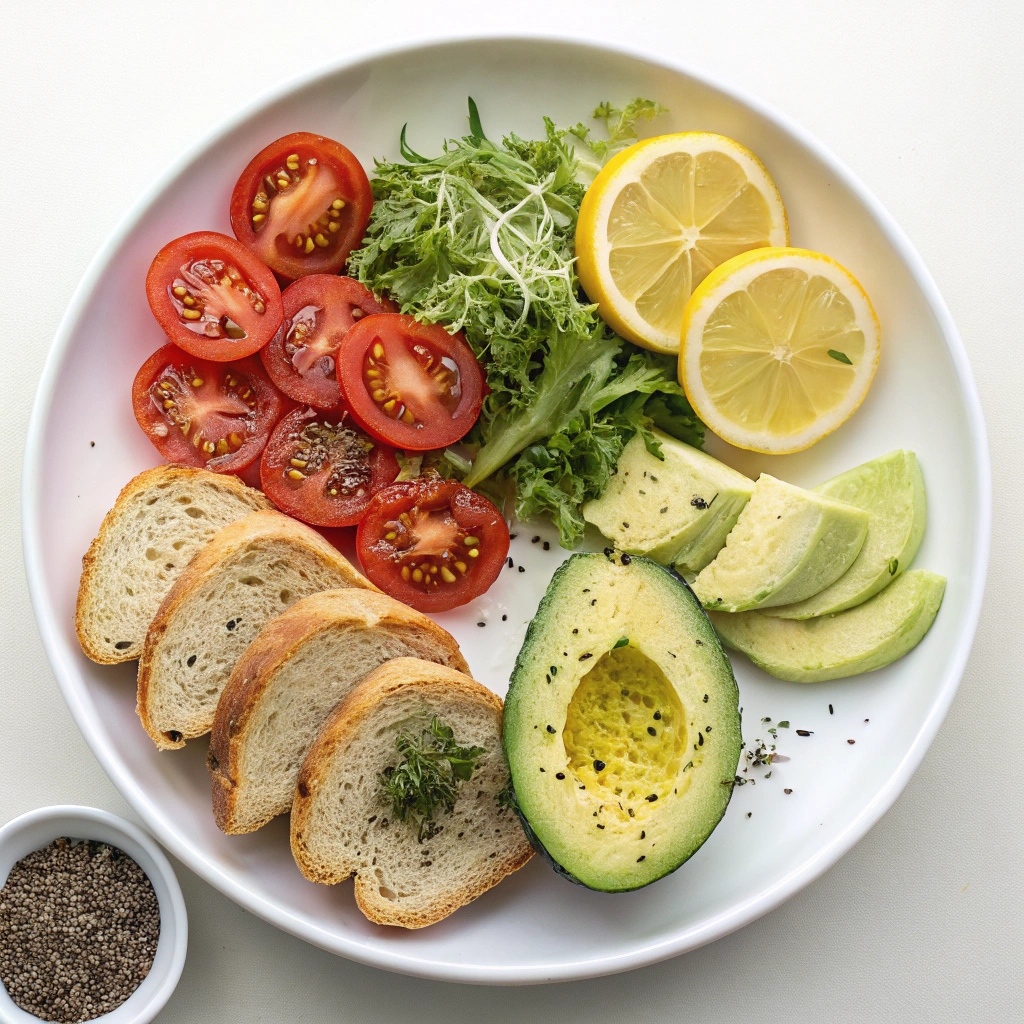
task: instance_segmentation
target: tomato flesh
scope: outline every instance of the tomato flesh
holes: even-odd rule
[[[279,275],[293,279],[312,274],[340,272],[350,251],[363,240],[372,205],[372,195],[368,179],[357,159],[345,146],[322,136],[299,132],[281,138],[257,154],[241,174],[232,195],[230,217],[235,236]]]
[[[264,492],[282,511],[313,525],[325,527],[353,526],[359,521],[374,494],[393,482],[400,469],[393,450],[370,438],[352,424],[347,412],[329,413],[305,408],[294,410],[281,419],[266,446],[260,463],[260,475]]]
[[[214,232],[196,232],[174,240],[158,252],[147,275],[147,295],[153,313],[170,340],[192,355],[216,361],[228,361],[252,355],[268,342],[280,324],[283,314],[280,290],[271,272],[257,261],[248,250],[234,239]]]
[[[342,340],[357,320],[364,316],[394,310],[393,303],[378,300],[364,286],[350,278],[331,275],[313,275],[298,280],[285,289],[282,296],[284,317],[280,327],[270,342],[261,352],[261,358],[268,373],[279,389],[296,401],[322,409],[335,409],[342,403],[336,372],[337,352]]]
[[[450,335],[442,326],[422,324],[410,316],[394,313],[368,316],[359,321],[346,335],[340,347],[338,376],[342,397],[357,421],[370,434],[397,447],[419,451],[444,447],[461,439],[471,429],[479,414],[485,391],[483,376],[478,362],[461,334]]]
[[[384,488],[373,497],[358,527],[357,552],[367,577],[385,593],[423,612],[439,612],[463,605],[486,591],[497,578],[505,562],[510,542],[507,524],[498,509],[488,500],[459,483],[438,478],[425,478]]]
[[[266,376],[258,360],[250,358],[227,364],[200,360],[169,344],[154,353],[137,372],[133,387],[133,410],[140,426],[165,459],[227,473],[240,473],[258,459],[270,433],[284,408],[284,400]]]

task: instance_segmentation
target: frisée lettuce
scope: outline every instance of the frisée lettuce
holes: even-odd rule
[[[573,547],[585,529],[580,505],[603,491],[625,444],[638,432],[653,453],[659,453],[653,425],[695,446],[703,444],[703,428],[677,385],[673,361],[629,344],[610,330],[581,291],[575,271],[574,235],[585,184],[610,156],[636,140],[635,123],[663,112],[658,104],[639,98],[620,110],[603,103],[593,115],[605,125],[607,138],[595,141],[583,123],[562,130],[545,117],[545,138],[527,141],[512,133],[496,144],[485,136],[476,105],[469,100],[469,135],[446,142],[440,156],[426,159],[410,147],[403,127],[399,161],[378,161],[372,184],[375,202],[364,245],[350,256],[349,272],[376,293],[387,293],[404,312],[463,333],[483,367],[490,392],[475,429],[441,461],[442,468],[468,485],[500,492],[514,486],[516,515],[524,521],[544,513],[557,524],[563,546]]]

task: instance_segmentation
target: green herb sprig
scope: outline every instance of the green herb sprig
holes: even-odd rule
[[[442,827],[434,822],[434,814],[451,812],[455,807],[460,784],[471,778],[485,749],[477,746],[463,747],[456,742],[452,729],[435,716],[427,728],[418,734],[403,732],[397,737],[396,745],[401,761],[380,773],[382,799],[391,807],[394,817],[401,821],[410,820],[417,825],[420,844],[438,833]]]

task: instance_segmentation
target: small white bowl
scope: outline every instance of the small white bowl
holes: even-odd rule
[[[164,1006],[175,988],[183,969],[187,946],[187,915],[183,896],[172,866],[155,841],[136,826],[103,810],[83,806],[57,805],[35,810],[17,817],[0,829],[0,889],[4,885],[13,866],[31,852],[44,848],[59,837],[98,841],[120,849],[134,860],[150,879],[159,903],[160,932],[155,958],[150,972],[133,994],[115,1010],[93,1019],[104,1024],[149,1024]],[[41,1019],[19,1008],[0,984],[0,1024],[40,1024]]]

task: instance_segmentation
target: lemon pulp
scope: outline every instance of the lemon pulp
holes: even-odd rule
[[[704,329],[700,371],[706,390],[723,416],[749,429],[782,436],[799,432],[843,403],[865,350],[865,339],[850,302],[829,279],[794,268],[782,268],[761,274],[747,288],[728,295],[711,314]],[[754,390],[762,397],[751,402]]]
[[[654,160],[636,182],[626,185],[614,200],[607,226],[610,276],[624,297],[635,306],[637,313],[660,331],[678,335],[685,303],[694,289],[717,265],[746,250],[769,245],[772,217],[764,195],[750,183],[741,165],[724,153],[711,151],[693,155],[679,151]]]

